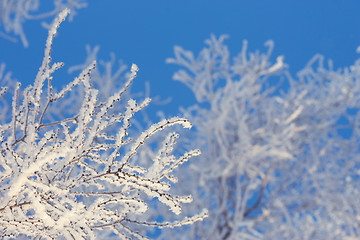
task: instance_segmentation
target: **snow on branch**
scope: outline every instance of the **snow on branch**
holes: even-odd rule
[[[190,151],[178,158],[170,154],[178,134],[172,133],[164,142],[153,162],[146,168],[134,164],[133,157],[151,136],[168,127],[177,124],[189,129],[191,125],[187,119],[175,117],[152,125],[133,141],[128,136],[133,116],[149,104],[150,99],[146,99],[139,104],[133,99],[128,100],[125,112],[112,111],[136,76],[138,68],[134,63],[125,86],[103,102],[98,101],[98,90],[91,88],[90,76],[96,65],[95,60],[83,70],[77,78],[58,92],[52,88],[52,74],[64,65],[60,63],[51,64],[51,54],[53,39],[59,26],[70,12],[65,8],[54,21],[49,31],[49,36],[46,42],[44,58],[34,83],[21,91],[19,83],[16,87],[12,103],[12,117],[10,122],[0,125],[1,154],[0,159],[0,237],[7,239],[21,235],[51,239],[62,237],[69,239],[94,239],[102,231],[109,231],[124,239],[142,239],[147,237],[131,228],[133,224],[145,226],[161,227],[175,227],[200,221],[208,216],[206,211],[179,221],[163,223],[147,222],[146,217],[149,199],[157,199],[177,215],[181,213],[183,203],[192,202],[192,196],[177,196],[170,192],[171,186],[167,180],[175,182],[175,177],[170,175],[173,170],[193,156],[200,154],[199,150]],[[46,113],[51,105],[66,97],[75,86],[83,87],[84,91],[81,108],[75,116],[51,122]],[[115,131],[107,131],[115,126],[121,126]],[[0,95],[6,93],[6,88],[1,88]]]

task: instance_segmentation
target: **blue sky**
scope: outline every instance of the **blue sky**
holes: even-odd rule
[[[167,65],[165,59],[173,56],[173,46],[178,45],[198,53],[204,45],[204,40],[211,35],[229,34],[230,38],[226,42],[234,57],[241,49],[243,39],[249,40],[249,50],[264,49],[264,42],[270,39],[275,41],[274,59],[279,55],[285,55],[285,60],[290,66],[290,71],[294,76],[314,54],[319,53],[333,59],[335,67],[350,66],[358,56],[354,50],[360,45],[360,1],[356,0],[304,0],[300,1],[284,0],[271,1],[267,0],[185,0],[181,1],[165,0],[148,1],[144,0],[123,1],[113,0],[105,1],[89,1],[88,7],[80,10],[72,22],[67,22],[63,24],[55,41],[53,55],[54,59],[65,62],[66,66],[82,63],[86,57],[85,44],[100,45],[100,58],[109,59],[109,53],[113,52],[128,65],[135,63],[141,68],[134,85],[135,91],[144,91],[144,81],[150,82],[152,95],[159,95],[163,98],[172,97],[173,101],[166,106],[154,107],[155,110],[162,109],[168,115],[177,115],[179,106],[188,106],[194,103],[193,94],[182,84],[172,80],[172,74],[179,69],[177,66]],[[7,70],[13,72],[13,76],[23,83],[32,82],[41,63],[47,32],[37,21],[28,21],[24,26],[30,45],[26,50],[20,43],[15,44],[0,38],[0,62],[7,63]],[[69,81],[64,73],[62,79],[54,79],[54,84],[62,85]]]

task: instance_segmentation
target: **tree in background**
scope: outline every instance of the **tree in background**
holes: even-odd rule
[[[196,173],[185,171],[179,173],[191,188],[186,192],[194,196],[194,206],[209,208],[209,217],[200,224],[191,226],[181,231],[180,239],[356,239],[360,237],[359,227],[360,213],[359,193],[360,157],[359,151],[360,89],[360,59],[347,68],[334,70],[330,60],[326,66],[322,56],[317,55],[293,78],[288,72],[282,56],[277,57],[276,62],[271,63],[272,41],[266,42],[267,53],[247,53],[247,41],[244,41],[242,51],[232,59],[224,42],[226,35],[219,38],[213,36],[206,41],[207,47],[203,49],[197,57],[191,52],[175,46],[175,56],[166,62],[180,65],[183,69],[174,74],[174,79],[182,82],[192,90],[198,103],[181,111],[195,125],[195,130],[189,139],[189,144],[199,146],[203,154],[190,164]],[[164,230],[164,238],[169,237]]]
[[[0,126],[1,153],[0,158],[0,237],[6,239],[10,238],[29,237],[36,239],[52,239],[56,238],[77,239],[113,238],[128,239],[146,239],[146,230],[138,231],[139,226],[164,228],[191,224],[206,217],[206,210],[194,216],[173,222],[149,222],[146,217],[149,205],[155,199],[163,204],[176,215],[181,213],[182,204],[192,202],[191,196],[177,196],[170,191],[176,179],[172,174],[173,170],[193,156],[200,155],[200,150],[190,150],[178,158],[171,154],[179,134],[170,132],[163,141],[151,162],[144,167],[134,160],[138,153],[156,133],[170,126],[178,124],[186,128],[192,127],[188,120],[177,117],[166,119],[152,125],[133,139],[128,136],[134,114],[148,105],[151,100],[147,98],[140,103],[128,98],[124,111],[114,111],[135,77],[139,68],[134,63],[125,84],[109,96],[99,95],[99,91],[91,87],[90,74],[96,67],[95,60],[82,70],[79,76],[58,92],[52,88],[53,73],[64,65],[60,62],[51,63],[51,54],[53,39],[60,24],[69,13],[67,9],[61,12],[50,28],[43,61],[34,83],[20,91],[20,83],[16,83],[11,108],[11,118],[8,123],[2,122]],[[66,111],[53,112],[49,118],[48,110],[63,99],[75,88],[82,88],[83,94],[76,97],[82,99],[79,110],[70,117]],[[4,96],[8,89],[2,86],[0,93]],[[5,79],[10,81],[11,77],[1,72]]]
[[[11,41],[17,41],[18,36],[21,40],[22,44],[26,47],[29,45],[23,27],[24,22],[28,20],[33,20],[44,19],[55,16],[60,12],[66,8],[70,9],[72,13],[70,21],[76,13],[76,10],[87,6],[86,0],[56,0],[50,1],[46,4],[52,3],[53,5],[52,9],[48,9],[45,13],[42,5],[42,11],[38,11],[41,7],[40,4],[40,0],[0,0],[0,29],[3,29],[5,32],[0,31],[0,36],[7,39]],[[44,26],[48,26],[45,23]]]

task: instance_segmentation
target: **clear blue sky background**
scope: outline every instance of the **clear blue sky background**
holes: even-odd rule
[[[193,94],[182,84],[172,80],[172,75],[179,67],[165,64],[165,59],[173,56],[173,46],[178,45],[197,53],[204,47],[204,40],[212,34],[227,34],[231,36],[226,42],[234,57],[241,50],[243,38],[249,40],[249,50],[264,49],[264,42],[271,38],[275,43],[274,60],[279,54],[284,55],[293,75],[304,66],[314,54],[319,53],[334,60],[335,67],[350,66],[359,55],[354,51],[360,44],[360,0],[274,0],[185,0],[181,1],[167,0],[134,0],[130,1],[108,0],[89,1],[88,7],[80,10],[72,22],[63,24],[55,41],[53,55],[56,60],[65,62],[66,66],[82,63],[86,57],[85,44],[100,45],[100,57],[109,59],[109,53],[113,52],[128,65],[135,63],[141,68],[134,86],[136,91],[144,91],[144,81],[150,81],[152,95],[159,95],[164,99],[171,96],[173,100],[170,104],[155,109],[163,109],[168,116],[178,114],[178,106],[188,106],[194,103]],[[0,38],[0,62],[5,62],[8,70],[13,72],[13,76],[23,83],[32,82],[41,63],[47,31],[41,27],[38,21],[27,21],[24,28],[31,46],[25,50],[20,43],[15,44]],[[59,86],[69,81],[64,73],[62,79],[53,79]]]

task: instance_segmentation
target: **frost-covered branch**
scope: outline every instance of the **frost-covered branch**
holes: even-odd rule
[[[129,99],[124,112],[114,110],[117,105],[121,103],[123,96],[136,76],[139,67],[133,64],[125,86],[103,100],[98,99],[99,91],[91,87],[91,73],[96,67],[96,61],[91,62],[76,79],[59,91],[52,88],[53,73],[64,65],[60,63],[51,63],[51,54],[53,39],[59,26],[69,13],[67,9],[59,14],[50,28],[45,50],[43,62],[33,84],[21,91],[19,83],[16,87],[12,103],[12,117],[9,123],[1,123],[0,128],[1,151],[0,160],[1,167],[0,176],[0,236],[5,239],[21,236],[19,235],[52,239],[60,237],[68,239],[94,239],[99,235],[112,233],[123,239],[144,239],[145,235],[134,230],[132,224],[157,227],[174,227],[192,223],[206,218],[206,211],[173,223],[164,223],[148,222],[147,215],[149,200],[156,199],[176,215],[181,213],[183,204],[193,201],[191,195],[177,196],[170,191],[172,186],[167,180],[174,169],[191,157],[200,154],[198,150],[191,151],[179,157],[175,157],[167,146],[175,143],[171,138],[167,138],[162,149],[167,149],[165,157],[160,150],[157,157],[146,166],[139,166],[133,159],[153,135],[175,124],[190,128],[191,124],[184,118],[175,117],[152,125],[133,141],[129,136],[133,116],[149,104],[150,99],[146,99],[139,104],[133,99]],[[53,120],[54,116],[48,117],[53,105],[65,98],[75,87],[82,88],[84,92],[79,111],[74,115],[68,118]],[[7,90],[1,89],[2,95]]]

